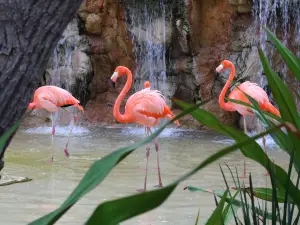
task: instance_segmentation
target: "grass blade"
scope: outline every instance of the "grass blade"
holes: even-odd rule
[[[252,178],[251,173],[249,177],[250,187],[250,197],[251,201],[252,213],[252,217],[254,225],[257,225],[257,217],[255,209],[254,193],[253,190],[252,182]]]
[[[200,213],[200,209],[199,208],[197,215],[196,222],[195,220],[195,225],[198,225],[199,217]]]
[[[228,190],[226,190],[222,198],[217,207],[212,214],[206,223],[206,225],[222,225],[224,222],[223,214],[222,214],[228,193]]]

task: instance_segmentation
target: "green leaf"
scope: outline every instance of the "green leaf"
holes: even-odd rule
[[[283,45],[280,41],[267,27],[263,26],[264,30],[266,31],[268,36],[275,46],[281,56],[285,62],[296,78],[300,81],[300,62],[299,58],[295,55],[287,48]]]
[[[231,200],[230,198],[230,203],[228,203],[223,212],[223,218],[225,218],[224,221],[224,225],[228,224],[234,217],[234,215],[238,214],[237,213],[237,211],[239,207],[238,207],[231,203],[232,202],[234,201],[239,192],[236,192],[234,196],[232,196]]]
[[[255,197],[266,201],[272,202],[272,190],[271,188],[259,187],[257,188],[253,188],[253,193]],[[282,193],[277,190],[277,199],[279,203],[284,203],[284,198],[285,200],[284,193]],[[238,188],[237,190],[241,191],[250,192],[250,187],[246,187],[248,188]]]
[[[223,214],[222,214],[226,200],[228,194],[228,190],[226,190],[217,207],[212,214],[206,223],[206,225],[222,225],[224,222]]]
[[[284,121],[286,121],[290,122],[295,125],[299,130],[300,126],[300,121],[298,116],[297,109],[293,96],[286,86],[272,69],[269,64],[261,48],[259,48],[259,54],[268,82],[269,85],[273,95],[276,100],[277,105],[278,104],[281,116]]]
[[[92,190],[98,185],[99,185],[115,166],[136,149],[155,139],[163,130],[169,124],[187,114],[194,110],[207,102],[202,102],[186,110],[175,118],[164,125],[151,135],[145,139],[128,147],[122,148],[108,155],[100,160],[97,160],[90,168],[82,179],[78,185],[67,199],[59,208],[48,214],[30,223],[30,225],[34,225],[53,224],[65,213],[81,198],[86,194]]]
[[[270,170],[274,170],[273,172],[276,176],[277,181],[276,183],[280,185],[277,189],[284,189],[286,185],[286,181],[289,180],[290,184],[290,193],[292,197],[295,201],[298,206],[300,206],[300,192],[295,186],[288,178],[287,172],[277,165],[273,163],[263,151],[259,145],[255,142],[251,142],[250,144],[240,146],[240,149],[243,155],[255,161],[264,167],[270,172]],[[204,125],[234,139],[236,142],[240,142],[246,140],[248,136],[242,132],[237,130],[232,127],[225,125],[216,119],[216,117],[202,109],[198,109],[190,113],[194,118]],[[178,100],[175,100],[176,104],[180,106],[181,108],[185,109],[190,107],[191,105]]]
[[[163,203],[172,192],[179,183],[196,173],[198,171],[202,169],[224,156],[228,154],[233,152],[243,145],[246,145],[250,143],[255,142],[256,139],[261,137],[266,134],[277,131],[281,127],[278,126],[255,136],[242,141],[236,144],[219,151],[209,157],[205,160],[198,166],[175,181],[175,182],[160,189],[147,192],[130,196],[106,202],[99,205],[88,220],[86,225],[101,224],[110,225],[114,225],[133,217],[153,209]],[[147,204],[144,204],[146,200]],[[127,207],[130,205],[132,207]]]

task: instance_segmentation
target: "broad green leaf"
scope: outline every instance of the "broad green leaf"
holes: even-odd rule
[[[274,97],[279,107],[282,119],[291,123],[300,131],[300,120],[295,102],[292,94],[278,76],[274,73],[269,64],[261,48],[259,48],[259,53],[264,70],[270,87]],[[300,141],[293,133],[289,132],[288,133],[290,143],[289,147],[293,146],[293,150],[295,147],[295,165],[298,172],[300,169]],[[284,149],[289,150],[289,154],[291,154],[291,150],[286,148]],[[288,147],[287,145],[284,147]]]
[[[272,202],[272,189],[270,188],[259,187],[257,188],[253,188],[253,193],[255,197],[263,200]],[[284,193],[281,193],[278,189],[277,192],[277,200],[279,203],[283,203],[285,198],[284,195]],[[239,188],[236,190],[243,191],[250,193],[250,187],[246,187],[248,188]]]
[[[250,105],[241,101],[232,99],[228,99],[228,101],[238,104],[246,106],[251,108],[255,114],[259,119],[262,123],[266,129],[275,126],[275,124],[264,115],[269,115],[265,113],[267,112],[262,111],[259,106],[256,100],[251,97],[244,92],[243,92],[247,97],[251,103],[253,105]],[[272,134],[271,135],[273,139],[278,145],[290,155],[294,148],[293,140],[287,135],[282,131],[281,130],[277,132]],[[295,162],[300,169],[300,156]],[[274,115],[270,114],[277,120],[283,122],[283,120]]]
[[[257,162],[268,170],[274,170],[273,172],[276,176],[277,181],[276,183],[280,185],[277,189],[284,189],[286,185],[286,181],[289,180],[290,184],[290,193],[292,197],[295,201],[300,207],[300,191],[295,186],[288,178],[286,171],[277,165],[273,163],[263,151],[259,145],[255,142],[251,142],[250,144],[241,146],[240,149],[243,155]],[[202,109],[198,109],[190,113],[194,118],[204,125],[221,133],[232,138],[237,142],[243,141],[250,137],[242,132],[237,130],[232,127],[225,125],[216,119],[216,117]],[[178,100],[175,100],[176,104],[180,106],[181,108],[185,109],[190,107],[191,105]]]
[[[226,190],[217,207],[212,214],[206,223],[206,225],[222,225],[224,222],[223,214],[222,214],[226,200],[228,194],[228,190]]]
[[[287,48],[283,45],[280,41],[267,27],[263,26],[264,30],[266,31],[268,36],[275,46],[281,56],[287,65],[288,67],[292,72],[295,77],[300,81],[300,62],[299,58],[295,55]]]
[[[300,121],[298,116],[297,109],[293,96],[286,86],[272,69],[269,64],[261,48],[259,48],[259,53],[260,57],[268,82],[269,85],[273,95],[279,107],[280,113],[283,120],[286,121],[290,122],[295,125],[299,130],[300,126]]]
[[[153,209],[163,203],[172,192],[179,183],[196,173],[198,171],[202,169],[224,156],[235,151],[240,147],[248,144],[253,142],[264,135],[277,131],[281,127],[278,126],[255,136],[242,141],[238,143],[221,150],[210,156],[205,160],[198,166],[175,181],[175,182],[160,189],[151,191],[122,198],[102,203],[96,209],[88,220],[86,225],[102,224],[109,225],[114,225],[133,217]],[[147,200],[147,204],[145,204],[145,200]],[[127,207],[130,205],[132,207]]]
[[[53,224],[65,213],[81,198],[86,194],[92,190],[98,185],[99,185],[115,166],[136,149],[155,139],[163,130],[169,124],[194,110],[207,102],[202,102],[188,109],[164,125],[151,135],[145,139],[128,147],[122,148],[112,153],[101,159],[96,161],[90,168],[77,186],[66,200],[59,208],[44,216],[30,223],[30,225],[40,225]]]

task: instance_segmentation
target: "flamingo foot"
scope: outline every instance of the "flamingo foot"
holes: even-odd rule
[[[241,179],[246,179],[248,177],[245,175],[238,177]]]
[[[265,176],[270,176],[269,172],[267,171],[266,170]]]
[[[52,156],[48,161],[49,164],[52,164],[54,160]]]
[[[161,184],[157,184],[159,185],[155,185],[154,188],[162,188],[164,186]]]
[[[69,158],[69,153],[67,147],[64,149],[64,152],[67,158]]]
[[[146,192],[146,189],[137,189],[136,191],[141,193]]]
[[[52,127],[52,135],[55,135],[55,127]]]

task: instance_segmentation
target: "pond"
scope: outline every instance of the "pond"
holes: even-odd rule
[[[71,157],[67,161],[63,151],[66,140],[67,127],[56,128],[57,135],[52,146],[50,126],[43,128],[32,128],[28,130],[20,130],[16,135],[6,153],[4,175],[28,177],[34,179],[30,182],[10,185],[1,187],[1,207],[0,215],[2,223],[8,225],[26,224],[55,209],[66,199],[95,160],[100,159],[118,148],[130,145],[144,137],[144,128],[111,127],[91,128],[76,127],[70,140],[69,149]],[[235,165],[242,174],[243,158],[241,153],[237,151],[210,165],[179,185],[166,202],[157,209],[124,222],[123,225],[138,224],[152,225],[171,224],[194,224],[197,213],[200,207],[200,219],[199,224],[203,224],[215,207],[213,196],[209,194],[191,192],[183,190],[185,186],[190,185],[205,188],[220,190],[224,189],[224,184],[219,165],[221,164],[229,181],[231,181],[225,162],[234,170]],[[168,128],[159,136],[162,180],[164,184],[168,184],[198,165],[206,158],[219,149],[234,143],[232,140],[212,132]],[[66,225],[83,224],[99,203],[109,200],[137,193],[136,190],[143,187],[145,167],[145,148],[140,148],[123,160],[99,186],[82,199],[64,216],[56,223]],[[253,174],[254,182],[257,186],[266,186],[265,169],[253,162],[247,159],[247,170]],[[268,137],[267,146],[270,157],[285,169],[288,165],[288,158]],[[148,190],[159,183],[156,168],[156,152],[151,144],[148,179]],[[53,165],[49,163],[51,147],[55,152]]]

